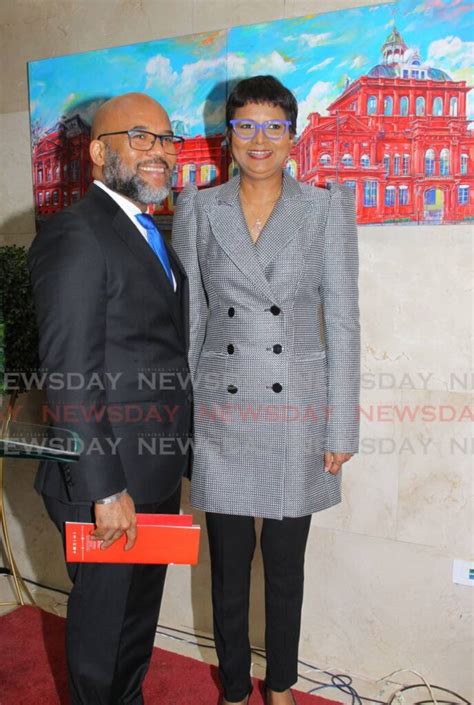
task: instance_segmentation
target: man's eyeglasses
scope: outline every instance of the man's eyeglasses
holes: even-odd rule
[[[263,134],[267,139],[276,141],[282,138],[289,130],[291,124],[291,120],[284,120],[274,119],[259,123],[251,119],[233,119],[229,121],[236,136],[243,140],[252,140],[261,128]]]
[[[107,136],[124,134],[128,135],[129,144],[132,149],[140,151],[150,151],[154,146],[157,140],[159,140],[164,152],[173,155],[181,153],[184,143],[184,138],[176,136],[171,133],[167,134],[158,134],[147,131],[135,129],[130,130],[105,133],[100,134],[97,139]]]

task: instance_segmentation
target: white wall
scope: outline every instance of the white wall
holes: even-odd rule
[[[472,383],[465,388],[449,381],[452,371],[463,375],[472,368],[472,344],[470,339],[472,231],[466,225],[436,227],[360,227],[364,391],[362,405],[366,413],[378,406],[381,419],[363,422],[363,450],[345,471],[343,504],[314,517],[307,554],[307,572],[301,656],[321,667],[336,666],[342,671],[377,678],[399,667],[420,670],[431,682],[455,689],[468,697],[471,690],[472,626],[470,619],[472,589],[451,583],[452,560],[472,558],[471,473],[472,455],[452,447],[453,437],[469,437],[468,421],[390,420],[394,405],[408,405],[413,414],[426,404],[459,418],[464,405],[472,404]],[[361,2],[290,0],[5,0],[0,10],[4,40],[0,50],[3,83],[0,106],[1,159],[0,242],[29,244],[34,232],[27,107],[26,61],[80,51],[354,6]],[[7,464],[7,495],[14,547],[23,574],[58,585],[66,585],[59,541],[32,489],[33,464],[16,462]],[[201,565],[194,570],[179,568],[171,570],[161,620],[165,624],[211,630],[207,550],[204,543]],[[261,645],[263,633],[261,566],[257,559],[252,626],[253,642]],[[20,400],[33,419],[39,401],[36,396]]]

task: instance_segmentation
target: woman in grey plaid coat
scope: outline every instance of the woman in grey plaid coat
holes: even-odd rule
[[[190,363],[195,387],[195,450],[192,473],[191,501],[206,513],[211,555],[215,639],[224,694],[222,703],[247,703],[251,691],[248,622],[250,566],[255,546],[254,517],[263,517],[261,541],[265,572],[267,674],[266,698],[269,705],[291,705],[294,701],[290,688],[296,681],[303,584],[304,555],[311,514],[341,502],[341,466],[358,448],[359,340],[357,276],[358,272],[357,241],[352,193],[339,185],[327,190],[296,182],[284,169],[296,132],[297,103],[293,95],[272,76],[259,76],[239,82],[227,101],[228,138],[241,174],[221,186],[198,192],[194,185],[185,189],[178,200],[173,227],[173,243],[186,269],[190,281],[191,309]]]

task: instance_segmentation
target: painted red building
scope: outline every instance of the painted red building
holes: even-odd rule
[[[78,114],[71,117],[63,117],[49,130],[41,135],[33,147],[33,172],[34,194],[37,215],[40,220],[58,211],[83,197],[92,179],[92,167],[89,156],[90,128]],[[159,215],[170,215],[179,192],[186,183],[195,183],[198,188],[220,184],[228,178],[229,159],[224,135],[186,137],[184,149],[178,156],[177,162],[173,175],[173,189],[165,203],[155,212]]]
[[[395,27],[382,47],[382,62],[345,88],[344,92],[328,107],[329,116],[312,113],[296,147],[295,160],[299,180],[323,186],[332,181],[346,182],[355,192],[358,223],[410,221],[439,223],[459,221],[474,216],[473,168],[474,158],[474,139],[466,118],[466,96],[470,88],[465,81],[453,81],[446,72],[429,66],[416,54],[411,53]]]
[[[187,183],[193,183],[199,188],[214,186],[222,183],[228,179],[229,157],[225,136],[221,134],[216,135],[187,137],[182,151],[178,156],[176,166],[173,173],[172,190],[167,200],[156,211],[157,215],[172,214],[178,194]],[[173,130],[180,135],[179,126],[173,125]]]
[[[355,191],[358,223],[401,222],[456,222],[474,217],[474,137],[466,117],[466,96],[470,89],[464,81],[453,81],[447,73],[422,61],[419,55],[410,51],[395,27],[382,46],[382,62],[345,88],[343,92],[328,108],[329,116],[310,113],[307,125],[291,153],[287,169],[299,180],[323,186],[332,181],[345,182]],[[92,178],[89,157],[89,127],[79,115],[60,119],[56,125],[38,139],[33,150],[34,188],[37,211],[40,217],[52,214],[83,196]],[[170,216],[178,193],[186,183],[195,183],[199,188],[217,185],[227,180],[231,167],[224,135],[188,137],[173,174],[173,191],[157,213]],[[182,134],[184,127],[181,123],[172,123],[176,134]]]
[[[33,188],[37,214],[39,218],[48,216],[78,200],[84,195],[91,180],[91,166],[89,156],[90,128],[82,119],[79,114],[69,117],[63,117],[50,129],[41,135],[33,147]]]

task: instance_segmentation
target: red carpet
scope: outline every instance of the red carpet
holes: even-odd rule
[[[24,606],[0,618],[0,705],[70,705],[66,690],[66,670],[64,652],[64,619],[30,606]],[[146,705],[218,705],[217,668],[193,659],[155,648],[144,688]],[[312,695],[297,693],[298,705],[334,705],[333,701]],[[251,699],[251,705],[263,705],[260,688],[260,682],[255,682],[255,689]]]

